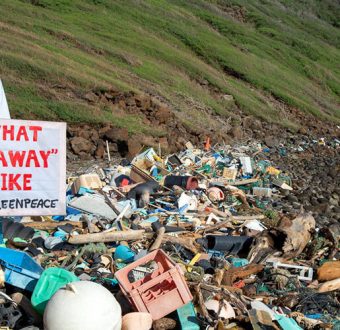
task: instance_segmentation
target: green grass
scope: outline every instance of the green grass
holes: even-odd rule
[[[339,4],[331,0],[311,0],[307,1],[291,0],[147,0],[143,1],[131,0],[1,0],[0,5],[0,76],[3,80],[11,112],[14,117],[92,123],[111,122],[132,132],[145,131],[160,135],[163,133],[141,124],[139,116],[119,116],[102,105],[89,105],[81,97],[90,90],[114,87],[123,91],[149,92],[160,95],[169,102],[182,120],[193,125],[205,125],[210,118],[209,112],[234,119],[237,108],[263,119],[289,127],[296,127],[297,123],[287,120],[284,113],[269,100],[273,98],[328,121],[340,123],[340,61]],[[223,101],[222,94],[232,94],[234,101]],[[203,80],[209,83],[210,89],[204,88],[198,83]],[[192,99],[198,107],[192,107]],[[209,111],[199,111],[204,107]]]

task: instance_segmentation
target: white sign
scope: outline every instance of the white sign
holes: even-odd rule
[[[34,121],[12,120],[0,119],[0,216],[49,215],[64,215],[66,212],[66,191],[65,187],[66,173],[66,123]]]
[[[0,118],[6,119],[10,119],[10,115],[9,111],[5,94],[1,80],[0,78]]]

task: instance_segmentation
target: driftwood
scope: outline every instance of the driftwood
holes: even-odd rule
[[[219,288],[223,279],[224,273],[224,269],[216,269],[215,272],[213,280],[213,283],[217,285]]]
[[[253,274],[256,274],[262,271],[264,267],[264,265],[258,264],[250,264],[243,267],[233,268],[232,268],[224,272],[224,274],[222,282],[223,285],[232,286],[234,282],[238,279],[242,279],[249,276]]]
[[[274,252],[274,245],[275,235],[269,230],[264,230],[264,231],[257,235],[248,254],[247,259],[248,259],[250,263],[257,263],[261,262],[268,257]]]
[[[283,256],[284,258],[291,259],[299,255],[304,249],[311,238],[311,231],[315,229],[315,221],[314,217],[310,214],[306,213],[302,213],[291,221],[287,219],[286,221],[282,221],[277,229],[287,235],[282,249],[284,253]]]
[[[143,236],[144,230],[132,230],[130,231],[108,232],[107,233],[103,232],[99,233],[87,234],[80,235],[70,236],[68,240],[68,243],[73,244],[84,244],[91,243],[108,242],[121,241],[138,240],[143,238]]]
[[[258,214],[260,215],[252,215],[238,216],[234,216],[233,215],[232,220],[238,221],[255,220],[260,220],[265,218],[266,217],[262,214]]]
[[[195,290],[197,298],[198,303],[203,316],[211,323],[213,322],[212,318],[211,318],[207,309],[205,305],[204,299],[202,294],[201,291],[201,284],[198,284],[195,288]]]
[[[85,223],[86,222],[89,232],[90,233],[96,233],[100,232],[99,228],[89,219],[88,215],[85,214],[83,215],[81,221],[82,219]]]
[[[251,262],[257,263],[262,261],[276,251],[281,251],[283,260],[289,260],[299,255],[305,248],[311,237],[311,233],[315,228],[315,220],[312,215],[306,213],[302,213],[292,220],[286,218],[282,218],[279,226],[276,228],[265,230],[256,236],[247,258]],[[282,246],[278,246],[275,242],[283,242]]]
[[[340,289],[340,278],[336,278],[338,279],[331,280],[324,283],[319,287],[318,292],[321,293],[338,290]]]
[[[162,240],[163,243],[168,242],[170,242],[174,244],[178,244],[182,246],[195,254],[198,253],[198,249],[196,247],[193,242],[194,239],[193,238],[183,237],[177,237],[168,235],[164,235],[163,239]]]
[[[165,233],[165,227],[160,227],[157,231],[157,236],[155,240],[149,249],[149,252],[151,252],[159,248],[162,243],[163,238]]]
[[[220,222],[218,223],[205,228],[200,229],[196,232],[199,233],[205,233],[212,232],[219,229],[224,228],[235,228],[230,224],[230,220],[225,220],[227,221]]]
[[[214,207],[210,207],[206,208],[206,211],[210,212],[217,216],[224,218],[229,218],[231,217],[231,213],[228,211],[229,212],[225,212],[221,211]],[[204,216],[206,216],[205,213]]]
[[[22,223],[24,226],[29,227],[34,229],[43,230],[52,230],[57,229],[55,228],[68,224],[74,225],[73,226],[78,228],[82,228],[84,227],[84,223],[83,222],[69,221],[62,221],[58,222],[54,221],[45,221],[43,222],[32,222]]]

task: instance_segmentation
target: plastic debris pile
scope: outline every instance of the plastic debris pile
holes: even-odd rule
[[[153,148],[145,150],[130,161],[124,160],[119,164],[110,164],[104,168],[93,166],[79,176],[69,177],[67,184],[67,214],[63,216],[44,217],[3,218],[0,254],[1,273],[0,314],[1,329],[102,329],[250,329],[340,329],[339,298],[340,279],[339,242],[340,224],[334,224],[324,228],[317,225],[312,215],[294,207],[288,213],[283,198],[290,194],[294,186],[290,174],[283,171],[270,161],[267,148],[256,143],[247,145],[211,147],[208,140],[203,149],[197,149],[189,142],[183,152],[162,158]],[[279,152],[287,152],[282,147]]]

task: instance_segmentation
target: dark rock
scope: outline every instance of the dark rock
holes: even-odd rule
[[[245,130],[259,131],[262,130],[262,125],[261,121],[257,120],[255,117],[251,116],[248,116],[244,118],[242,122],[242,125]]]
[[[328,174],[331,178],[336,179],[338,177],[339,173],[339,171],[335,168],[331,168],[328,173]]]
[[[106,125],[102,127],[98,130],[98,133],[100,138],[104,138],[106,132],[112,129],[113,128],[109,125]]]
[[[296,202],[294,203],[298,202],[298,198],[295,196],[291,194],[289,195],[288,195],[286,199],[291,202]]]
[[[163,137],[159,138],[158,142],[160,145],[162,152],[162,154],[165,154],[169,152],[169,145],[167,137]]]
[[[132,136],[132,137],[128,139],[128,144],[127,142],[128,148],[128,158],[131,159],[139,152],[141,151],[142,147],[142,145],[140,139],[136,136]]]
[[[110,129],[104,133],[104,138],[111,142],[124,141],[128,141],[129,137],[129,134],[127,129],[125,128],[112,128]]]
[[[136,106],[135,98],[134,97],[130,97],[125,100],[126,105],[130,107],[132,106]]]
[[[145,146],[150,147],[156,148],[158,145],[158,144],[155,138],[149,135],[139,135],[140,142]]]
[[[95,148],[94,144],[90,141],[81,137],[75,137],[71,139],[70,140],[70,144],[71,148],[76,155],[81,155],[82,152],[90,155],[94,152]]]
[[[264,140],[266,145],[269,147],[274,147],[278,145],[279,144],[278,139],[273,136],[266,136]]]
[[[230,134],[234,139],[242,139],[243,137],[243,131],[241,127],[240,126],[236,126],[231,129]]]
[[[305,127],[300,127],[298,131],[299,134],[306,135],[307,133],[307,131]]]
[[[103,159],[105,155],[105,145],[103,141],[101,140],[100,139],[97,147],[97,148],[95,152],[95,158],[98,159]]]
[[[135,98],[135,102],[137,107],[142,108],[144,111],[150,108],[151,106],[151,97],[149,95],[143,94],[145,95],[136,95]]]
[[[160,124],[166,124],[172,117],[172,113],[168,107],[166,106],[160,105],[156,110],[154,115],[156,119],[157,119]]]

